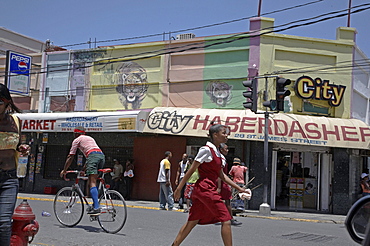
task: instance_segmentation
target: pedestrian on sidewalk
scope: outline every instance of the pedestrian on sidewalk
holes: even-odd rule
[[[218,190],[221,196],[221,197],[225,202],[225,204],[232,218],[231,221],[231,225],[236,225],[234,226],[240,225],[243,223],[233,218],[233,214],[231,204],[232,194],[230,185],[229,185],[224,182],[219,178],[218,181]],[[222,155],[223,168],[223,172],[226,174],[228,170],[228,164],[226,160],[226,156],[227,156],[229,150],[227,145],[225,143],[221,143],[220,146],[220,151]]]
[[[186,173],[183,179],[175,191],[174,196],[177,201],[180,197],[180,193],[182,188],[197,168],[199,172],[199,178],[194,187],[192,195],[192,206],[189,212],[188,220],[181,228],[172,245],[176,246],[181,244],[182,242],[197,224],[214,224],[221,221],[221,234],[224,245],[232,245],[231,217],[229,212],[219,193],[217,191],[217,180],[219,176],[223,182],[225,182],[240,192],[251,193],[249,189],[243,189],[230,180],[227,175],[225,175],[222,169],[222,160],[219,148],[221,143],[226,143],[228,138],[229,128],[223,125],[218,124],[210,126],[209,133],[210,140],[205,146],[201,147],[191,167]]]
[[[192,192],[194,188],[194,186],[196,182],[199,178],[199,173],[197,168],[192,175],[191,175],[186,184],[186,187],[184,192],[184,196],[186,200],[186,205],[188,206],[184,209],[184,213],[185,213],[189,212],[192,202]],[[186,165],[185,173],[189,170],[193,162],[194,158],[192,155],[188,157],[187,167]]]
[[[131,198],[132,184],[132,180],[134,176],[134,167],[133,160],[129,159],[126,161],[126,165],[124,174],[125,192],[124,197],[126,200],[130,200]]]
[[[172,155],[171,151],[166,151],[165,154],[165,158],[160,162],[160,166],[157,181],[160,185],[159,201],[161,210],[166,210],[166,204],[168,204],[168,210],[177,210],[177,208],[174,208],[173,190],[170,181],[170,172],[171,164],[169,160],[171,159]]]
[[[178,164],[177,173],[175,183],[176,186],[180,183],[185,174],[185,170],[187,163],[188,156],[185,152],[182,156],[182,158]],[[179,202],[179,208],[182,209],[183,209],[183,205],[185,202],[184,196],[185,186],[184,186],[181,191],[181,195],[178,204]]]
[[[243,187],[244,187],[245,183],[245,174],[248,168],[241,162],[240,158],[235,157],[233,161],[233,165],[229,173],[230,176],[232,176],[232,179],[238,186]],[[235,201],[236,205],[236,208],[239,210],[245,210],[244,201],[238,198],[237,197],[237,192],[239,191],[234,189],[233,196],[234,197],[236,197]]]
[[[361,176],[361,180],[360,184],[362,189],[362,196],[369,196],[370,194],[369,176],[367,173],[362,173]]]
[[[64,168],[60,173],[60,177],[63,177],[71,164],[73,160],[77,150],[79,148],[86,158],[86,162],[83,169],[88,177],[88,184],[90,189],[90,193],[93,201],[93,208],[88,211],[88,214],[93,215],[100,215],[100,210],[98,196],[98,190],[96,186],[98,175],[98,169],[104,168],[105,160],[105,156],[100,148],[92,137],[86,135],[85,128],[80,126],[74,129],[74,135],[75,139],[73,140],[71,148],[66,160]]]
[[[30,148],[27,144],[20,144],[20,136],[21,130],[19,118],[12,113],[20,113],[21,111],[13,102],[12,98],[8,89],[5,85],[0,84],[0,245],[10,245],[10,241],[12,229],[12,217],[16,203],[19,187],[19,183],[17,177],[17,172],[16,168],[19,154],[22,156],[28,156]]]

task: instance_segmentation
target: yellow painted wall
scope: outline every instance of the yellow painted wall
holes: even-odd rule
[[[161,96],[160,89],[164,80],[163,71],[163,56],[158,55],[164,48],[163,44],[153,43],[145,43],[145,46],[142,44],[108,47],[106,52],[103,57],[96,60],[95,65],[90,70],[90,83],[92,89],[90,93],[90,110],[106,111],[113,110],[138,109],[153,108],[161,105]],[[128,99],[133,93],[140,101],[139,105],[130,102]],[[116,87],[123,83],[125,88],[120,91]],[[146,59],[135,59],[146,57]],[[123,80],[122,76],[126,76]]]
[[[339,107],[333,107],[328,104],[328,101],[307,99],[306,101],[310,103],[315,107],[321,107],[328,108],[328,116],[342,118],[350,118],[350,108],[352,73],[350,69],[345,69],[338,67],[345,64],[350,65],[352,60],[352,51],[354,42],[348,39],[332,40],[309,38],[278,34],[273,33],[261,36],[261,42],[260,65],[259,75],[270,74],[278,75],[293,81],[293,83],[288,87],[292,93],[290,97],[291,103],[291,110],[287,112],[298,114],[318,114],[311,112],[304,112],[303,106],[304,100],[296,95],[294,90],[295,80],[304,75],[314,79],[318,77],[324,80],[329,80],[329,84],[333,84],[346,86],[344,97]],[[273,79],[269,79],[268,88],[269,96],[270,100],[275,98],[275,83]],[[264,90],[264,81],[260,81],[259,90]],[[352,38],[348,34],[348,30],[345,30],[347,35],[343,36],[347,38]],[[325,67],[330,69],[323,70]]]

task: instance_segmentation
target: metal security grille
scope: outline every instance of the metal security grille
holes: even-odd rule
[[[113,159],[117,159],[121,161],[120,162],[125,168],[125,164],[127,159],[132,159],[133,157],[133,148],[131,147],[104,147],[102,149],[104,153],[106,158],[106,162],[105,167],[112,167],[114,166]]]
[[[70,146],[52,145],[47,145],[45,149],[45,162],[43,163],[44,169],[44,178],[47,179],[60,179],[60,172],[63,168],[70,148]],[[71,169],[77,167],[77,165],[75,161],[71,164]]]

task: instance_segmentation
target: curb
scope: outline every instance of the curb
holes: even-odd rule
[[[54,200],[55,199],[47,198],[41,198],[31,197],[21,196],[17,196],[17,199],[23,199],[32,200],[45,201],[49,201],[53,202]],[[129,205],[126,201],[126,206],[132,208],[150,209],[155,210],[160,210],[160,209],[156,207],[152,207],[139,205]],[[177,210],[173,212],[183,212],[183,210],[181,209]]]
[[[296,221],[304,222],[323,223],[327,223],[340,224],[344,224],[344,221],[325,220],[319,219],[311,219],[293,218],[289,217],[273,216],[269,216],[251,215],[235,215],[238,217],[244,217],[257,218],[266,219],[277,220]]]
[[[239,217],[259,218],[262,219],[280,220],[291,221],[307,222],[318,223],[327,223],[340,224],[344,224],[344,220],[319,219],[298,218],[279,216],[263,216],[255,214],[238,213],[234,216]],[[40,201],[49,201],[53,202],[55,198],[48,198],[46,197],[42,198],[38,197],[24,196],[23,194],[17,196],[17,199],[37,200]],[[126,202],[126,206],[130,208],[148,209],[155,210],[160,210],[160,208],[151,206],[137,205],[127,204],[131,202]],[[173,212],[181,212],[185,211],[182,209],[178,209],[180,210],[172,211]]]

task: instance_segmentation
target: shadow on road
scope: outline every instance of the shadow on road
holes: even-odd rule
[[[87,226],[81,225],[77,225],[73,227],[67,227],[60,224],[53,224],[57,227],[61,229],[70,229],[75,230],[77,228],[82,229],[88,232],[96,232],[101,233],[99,232],[106,233],[99,227]],[[113,235],[117,235],[126,236],[126,234],[122,233],[117,233]]]

